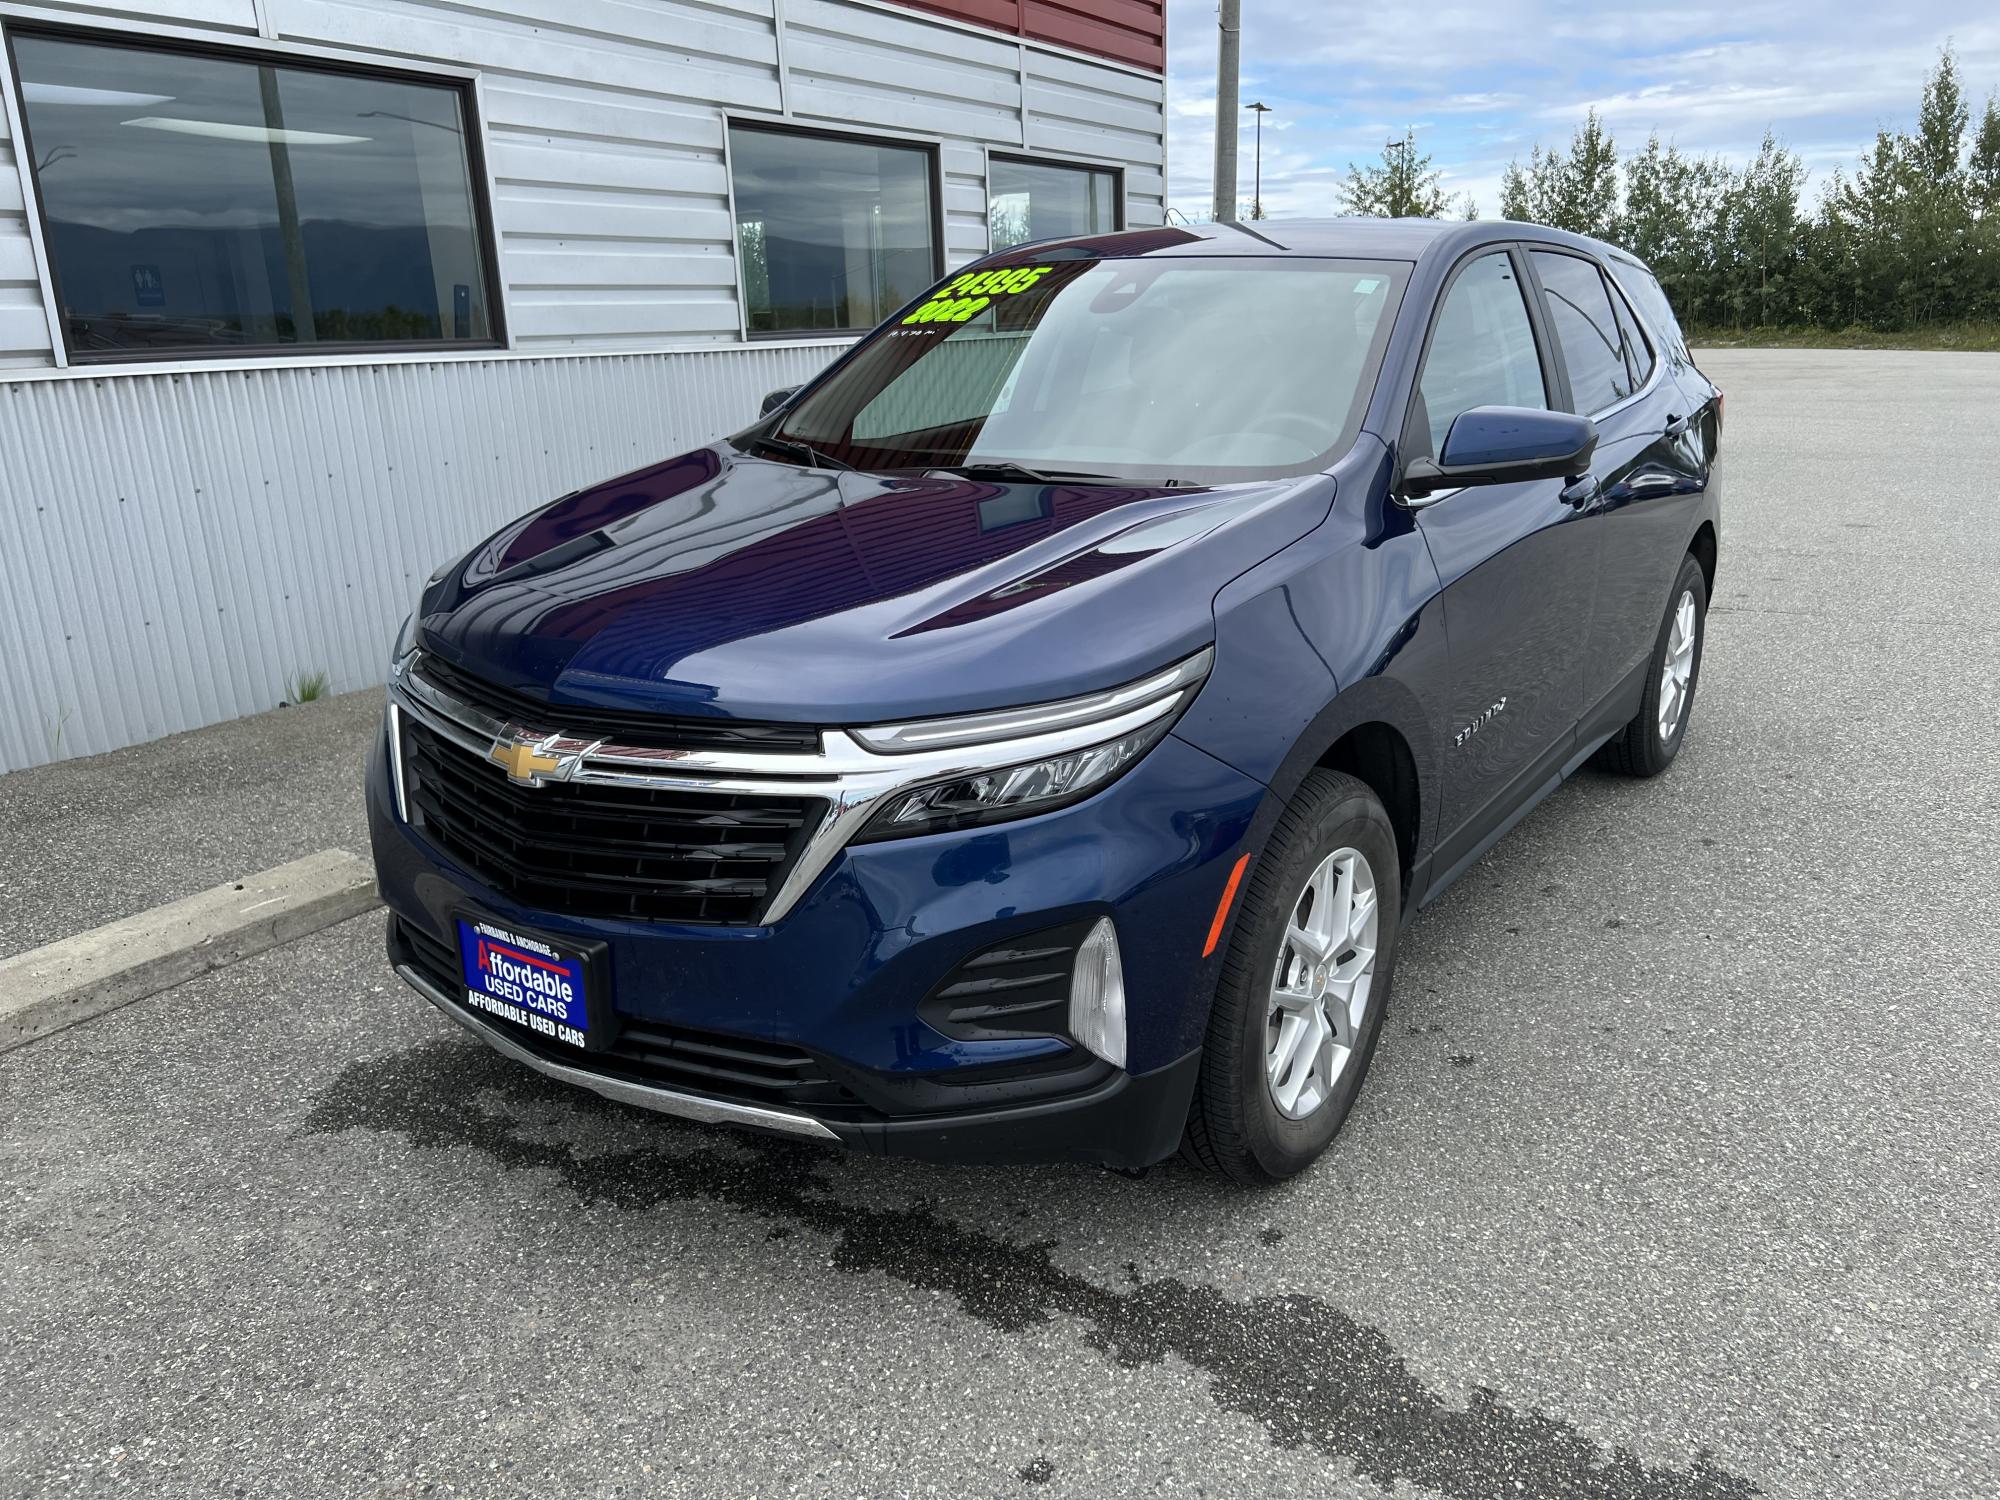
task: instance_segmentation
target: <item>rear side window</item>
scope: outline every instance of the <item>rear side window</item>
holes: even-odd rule
[[[1641,316],[1673,363],[1685,363],[1688,358],[1686,340],[1668,298],[1656,277],[1642,267],[1614,258],[1611,263],[1611,275],[1614,284],[1631,298]]]
[[[1534,250],[1532,260],[1546,296],[1551,325],[1567,366],[1576,411],[1588,415],[1601,412],[1632,394],[1638,386],[1625,353],[1624,340],[1604,279],[1594,263],[1578,256]]]
[[[1635,388],[1642,388],[1652,373],[1654,357],[1631,306],[1613,279],[1610,283],[1611,299],[1625,357]]]
[[[1547,409],[1547,394],[1525,298],[1508,254],[1498,251],[1473,261],[1454,280],[1436,319],[1417,392],[1433,458],[1442,451],[1445,436],[1458,415],[1482,404]]]

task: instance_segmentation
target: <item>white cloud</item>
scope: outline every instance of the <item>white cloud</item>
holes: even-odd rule
[[[1785,0],[1692,0],[1667,14],[1652,8],[1594,8],[1581,14],[1554,0],[1496,0],[1431,8],[1335,6],[1327,0],[1244,0],[1242,99],[1262,99],[1278,112],[1265,118],[1264,193],[1267,212],[1335,214],[1349,162],[1376,159],[1384,142],[1413,127],[1453,193],[1471,192],[1489,217],[1496,213],[1500,173],[1536,143],[1560,147],[1589,108],[1596,107],[1623,149],[1637,148],[1652,131],[1688,150],[1746,159],[1769,128],[1801,155],[1817,179],[1862,154],[1880,128],[1906,128],[1914,122],[1923,77],[1947,40],[1954,45],[1973,108],[2000,85],[2000,11],[1991,0],[1903,0],[1886,7],[1803,7]],[[1214,0],[1169,0],[1171,199],[1184,212],[1206,211],[1210,197],[1216,24]],[[1241,142],[1241,197],[1251,188],[1253,133],[1246,113]]]

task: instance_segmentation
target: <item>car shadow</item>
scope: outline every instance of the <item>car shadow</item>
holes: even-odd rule
[[[1017,1334],[1061,1318],[1076,1325],[1086,1346],[1119,1365],[1140,1367],[1175,1356],[1202,1374],[1215,1405],[1258,1421],[1280,1446],[1308,1446],[1382,1485],[1413,1484],[1443,1496],[1483,1500],[1503,1475],[1534,1495],[1585,1494],[1619,1500],[1740,1500],[1759,1492],[1749,1480],[1725,1471],[1704,1451],[1687,1468],[1647,1467],[1628,1450],[1603,1447],[1560,1416],[1512,1406],[1495,1391],[1477,1388],[1466,1407],[1454,1407],[1412,1372],[1385,1334],[1320,1298],[1298,1294],[1240,1298],[1169,1275],[1147,1279],[1128,1261],[1119,1284],[1105,1284],[1058,1263],[1056,1240],[1019,1238],[948,1218],[924,1191],[956,1178],[938,1168],[849,1157],[834,1147],[679,1123],[549,1082],[459,1035],[445,1036],[349,1063],[317,1096],[300,1130],[309,1137],[360,1131],[399,1137],[417,1152],[479,1153],[503,1171],[548,1174],[560,1194],[637,1215],[688,1205],[722,1206],[767,1222],[773,1239],[805,1230],[830,1240],[829,1267],[851,1275],[876,1274],[951,1297],[965,1314],[1000,1334]],[[1035,1177],[1038,1191],[1078,1197],[1078,1219],[1107,1189],[1103,1172],[1081,1167]],[[1142,1195],[1194,1191],[1189,1175],[1171,1166],[1125,1188]],[[886,1170],[907,1193],[899,1206],[871,1175]],[[552,1113],[566,1119],[563,1132],[546,1128]]]

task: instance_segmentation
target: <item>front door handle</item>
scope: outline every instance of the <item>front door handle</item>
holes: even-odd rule
[[[1597,476],[1587,474],[1571,482],[1561,493],[1560,497],[1563,503],[1579,509],[1587,507],[1600,495],[1601,489]]]

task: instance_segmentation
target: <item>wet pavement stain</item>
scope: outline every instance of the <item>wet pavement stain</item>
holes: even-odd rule
[[[1053,1263],[1054,1241],[1018,1242],[952,1223],[928,1203],[895,1209],[841,1202],[822,1171],[840,1159],[831,1148],[681,1125],[549,1084],[476,1046],[451,1038],[350,1065],[320,1095],[302,1127],[306,1135],[365,1130],[399,1135],[417,1148],[478,1150],[504,1168],[552,1172],[579,1198],[637,1212],[692,1200],[718,1203],[831,1238],[834,1268],[886,1274],[912,1287],[949,1293],[967,1314],[1002,1332],[1017,1333],[1065,1315],[1083,1322],[1088,1345],[1123,1365],[1138,1367],[1175,1355],[1206,1377],[1215,1404],[1261,1423],[1278,1445],[1311,1447],[1389,1490],[1402,1481],[1457,1500],[1487,1500],[1497,1488],[1546,1500],[1739,1500],[1761,1493],[1749,1480],[1720,1469],[1704,1451],[1687,1468],[1647,1467],[1626,1449],[1606,1450],[1571,1424],[1537,1409],[1515,1410],[1493,1391],[1477,1389],[1468,1408],[1454,1409],[1410,1371],[1382,1333],[1317,1298],[1294,1294],[1234,1302],[1213,1288],[1167,1277],[1114,1291]],[[541,1106],[559,1098],[584,1113],[643,1120],[666,1140],[714,1142],[693,1152],[613,1151],[585,1155],[480,1107],[478,1097],[496,1095]]]

